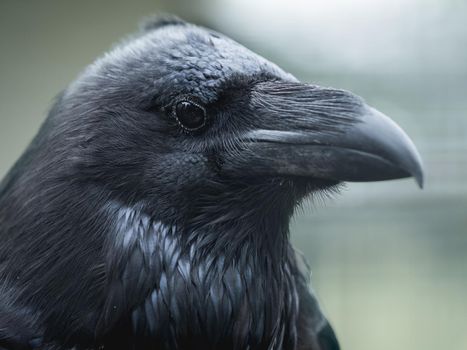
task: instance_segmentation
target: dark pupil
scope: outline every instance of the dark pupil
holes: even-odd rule
[[[182,125],[184,127],[188,129],[195,129],[199,128],[204,125],[205,119],[205,111],[200,107],[188,101],[181,101],[176,106],[176,114],[177,118]]]

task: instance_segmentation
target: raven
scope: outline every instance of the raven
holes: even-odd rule
[[[350,92],[301,83],[292,75],[221,34],[172,17],[153,20],[91,65],[59,95],[40,131],[0,185],[0,349],[292,349],[335,350],[340,347],[309,286],[309,268],[289,242],[289,220],[304,197],[336,189],[342,181],[368,181],[415,177],[421,187],[423,176],[420,158],[412,142],[395,123]]]

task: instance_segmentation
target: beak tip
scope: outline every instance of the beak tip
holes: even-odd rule
[[[413,146],[412,150],[413,151],[409,153],[411,156],[409,161],[405,163],[407,165],[404,167],[408,177],[413,177],[419,188],[423,190],[425,180],[423,163],[422,162],[420,155],[413,145],[414,144],[410,144]]]
[[[420,155],[413,144],[412,143],[413,151],[413,161],[412,170],[409,172],[411,173],[420,189],[423,189],[425,180],[423,163]]]
[[[422,172],[420,173],[415,175],[414,177],[416,182],[421,190],[423,190],[424,186],[424,176]]]
[[[420,189],[424,189],[425,182],[425,178],[424,174],[423,167],[420,165],[417,172],[414,175],[414,177]]]
[[[380,143],[379,144],[382,150],[385,151],[388,158],[400,167],[401,167],[408,177],[413,177],[421,190],[424,186],[424,174],[422,158],[412,141],[407,135],[395,122],[379,111],[371,107],[367,109],[371,112],[365,115],[368,124],[366,126],[373,130],[380,130],[379,137],[383,132],[384,138],[379,138]],[[367,131],[367,135],[372,133]]]

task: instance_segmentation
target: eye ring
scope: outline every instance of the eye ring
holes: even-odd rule
[[[177,123],[184,131],[191,132],[197,131],[201,129],[206,125],[207,121],[207,114],[206,110],[204,106],[190,98],[184,97],[175,103],[172,108],[172,116],[177,122]]]

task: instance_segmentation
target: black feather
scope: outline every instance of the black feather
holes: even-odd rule
[[[144,33],[125,42],[90,66],[60,95],[37,136],[0,186],[0,346],[9,349],[97,349],[102,348],[118,349],[337,349],[330,328],[323,327],[324,318],[307,286],[308,281],[289,242],[288,224],[295,208],[306,195],[335,184],[321,180],[279,176],[247,176],[248,168],[239,173],[227,172],[226,160],[250,154],[243,133],[260,125],[289,127],[280,114],[287,112],[287,106],[270,108],[269,113],[259,111],[285,99],[283,94],[296,95],[292,101],[301,128],[304,109],[296,107],[310,97],[299,86],[296,79],[273,64],[221,35],[184,22],[173,16],[146,23]],[[347,121],[360,107],[359,101],[346,93],[328,89],[327,93],[315,91],[315,130],[324,133],[337,131],[326,118],[334,103],[337,119]],[[170,112],[181,101],[196,101],[206,107],[208,122],[197,134],[183,131]],[[268,90],[269,98],[259,99]]]

